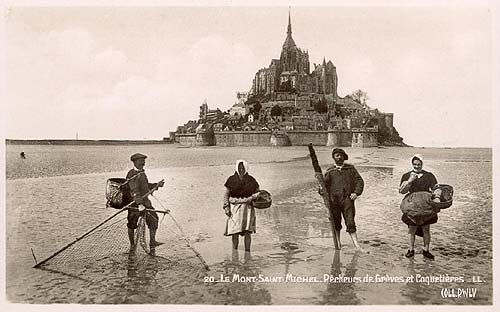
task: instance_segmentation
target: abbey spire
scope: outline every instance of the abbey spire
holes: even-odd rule
[[[290,9],[289,11],[289,15],[287,31],[287,36],[283,45],[283,49],[289,48],[296,47],[296,45],[292,37],[292,29],[291,20]]]
[[[288,24],[287,35],[291,37],[292,35],[292,28],[291,23],[290,8],[289,11],[289,17]]]

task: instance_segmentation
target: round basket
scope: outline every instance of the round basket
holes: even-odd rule
[[[433,192],[437,189],[441,190],[441,193],[440,198],[441,202],[438,203],[434,202],[431,203],[433,207],[441,209],[445,209],[451,207],[451,206],[453,202],[453,193],[454,191],[452,186],[444,184],[437,184],[432,188]]]
[[[269,208],[272,204],[272,197],[270,193],[264,190],[260,190],[259,194],[255,200],[253,202],[253,206],[257,209],[265,209]]]

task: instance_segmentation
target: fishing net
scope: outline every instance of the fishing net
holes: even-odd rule
[[[135,248],[130,246],[127,224],[127,209],[115,212],[116,213],[100,224],[95,226],[77,239],[62,247],[52,255],[39,262],[35,267],[70,275],[75,275],[80,277],[97,273],[108,274],[112,271],[120,268],[126,270],[127,262],[132,255],[139,260],[149,257],[158,257],[166,259],[171,263],[179,262],[190,263],[194,266],[206,265],[201,257],[194,249],[173,217],[159,213],[159,225],[156,235],[156,239],[165,243],[150,250],[149,231],[143,216],[139,218],[137,228],[135,232]]]

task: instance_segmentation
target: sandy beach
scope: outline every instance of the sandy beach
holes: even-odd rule
[[[365,182],[364,194],[356,201],[356,221],[363,252],[356,251],[344,229],[341,235],[343,249],[335,252],[325,208],[318,193],[313,171],[306,147],[268,148],[180,148],[175,145],[76,147],[58,146],[7,146],[6,217],[6,298],[13,303],[56,303],[113,304],[147,303],[162,304],[329,305],[488,305],[492,303],[492,149],[370,148],[366,149],[346,148],[350,162],[357,167]],[[209,265],[210,271],[204,270],[199,260],[186,245],[183,235],[169,216],[163,217],[158,236],[165,244],[158,248],[156,257],[129,254],[124,218],[109,231],[92,239],[91,249],[102,251],[102,257],[88,255],[50,271],[35,269],[32,250],[39,262],[115,212],[113,208],[105,208],[104,192],[107,178],[124,176],[131,164],[128,157],[137,150],[148,155],[146,169],[150,182],[165,178],[165,187],[156,192],[152,202],[157,209],[168,208],[188,239]],[[401,175],[410,169],[409,158],[417,152],[425,158],[424,169],[434,173],[439,182],[452,185],[455,189],[454,206],[440,212],[438,224],[431,225],[433,261],[422,256],[422,238],[417,238],[415,258],[404,258],[408,245],[407,226],[402,222],[399,206],[402,196],[397,191]],[[274,195],[272,208],[257,211],[257,232],[253,237],[251,253],[244,253],[242,241],[238,252],[232,252],[230,238],[223,236],[225,217],[222,209],[223,183],[234,172],[235,159],[246,159],[250,164],[250,174],[257,179],[261,187]],[[316,151],[323,170],[332,164],[331,147],[317,147]],[[474,297],[465,295],[464,289],[475,289]],[[26,152],[27,159],[18,159],[21,149]],[[462,296],[445,298],[453,290]],[[297,249],[284,248],[287,244],[297,245]]]

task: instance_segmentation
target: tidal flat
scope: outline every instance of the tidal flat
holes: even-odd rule
[[[344,229],[341,234],[342,250],[334,251],[328,216],[318,190],[307,148],[302,146],[286,147],[225,148],[219,147],[181,148],[174,145],[114,146],[38,146],[6,145],[6,299],[12,303],[148,304],[291,305],[492,305],[492,150],[459,148],[344,148],[349,155],[348,163],[354,164],[365,181],[365,190],[356,202],[356,225],[363,252],[356,251]],[[128,158],[137,151],[148,155],[146,170],[151,183],[165,178],[165,185],[151,199],[156,209],[169,209],[172,213],[162,218],[158,236],[165,244],[157,248],[157,257],[129,253],[124,214],[115,218],[116,224],[107,231],[74,245],[63,265],[44,270],[32,268],[35,263],[49,256],[117,211],[104,205],[107,178],[125,176],[132,165]],[[408,245],[407,227],[401,220],[399,185],[402,174],[410,169],[410,158],[415,152],[424,155],[424,169],[433,172],[440,183],[452,185],[455,190],[453,206],[439,213],[439,221],[431,227],[431,250],[437,259],[428,261],[422,254],[422,239],[417,237],[415,258],[404,258]],[[224,182],[234,172],[236,159],[246,159],[250,165],[249,173],[256,178],[262,188],[273,194],[273,204],[269,209],[257,210],[257,233],[252,236],[252,251],[244,252],[242,238],[238,251],[231,250],[231,239],[223,235],[226,218],[222,209]],[[323,172],[333,162],[330,147],[315,147]],[[450,297],[451,289],[477,289],[473,296]],[[207,272],[188,246],[185,237],[211,268]],[[244,280],[233,280],[232,275],[245,276]],[[25,151],[26,159],[18,158],[21,151]]]

